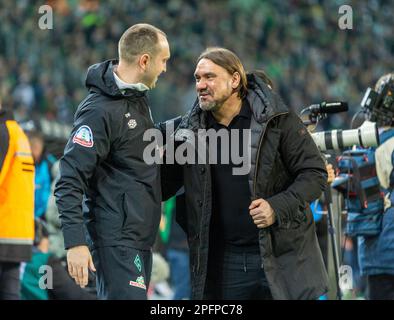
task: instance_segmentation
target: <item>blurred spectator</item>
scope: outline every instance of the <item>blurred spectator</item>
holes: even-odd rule
[[[177,210],[185,210],[185,205],[184,194],[173,197],[164,202],[162,208],[162,214],[158,236],[155,243],[154,250],[161,253],[166,259],[169,269],[166,279],[169,277],[169,283],[156,283],[154,286],[154,294],[151,295],[152,298],[160,298],[178,300],[190,299],[191,292],[190,283],[189,252],[186,234],[178,224],[175,219]],[[153,280],[154,274],[155,266],[153,266],[152,275]]]
[[[21,296],[23,300],[66,300],[70,299],[75,300],[95,300],[95,296],[77,286],[68,274],[60,259],[48,252],[49,248],[48,230],[44,221],[35,218],[35,235],[32,260],[23,266],[21,277]],[[41,269],[44,265],[47,269]]]
[[[28,140],[22,129],[12,118],[11,113],[3,109],[0,102],[0,300],[4,299],[15,300],[19,299],[19,292],[20,288],[19,279],[19,269],[21,261],[29,261],[31,258],[34,233],[34,164]]]
[[[58,161],[53,164],[52,171],[52,177],[56,177],[55,178],[52,183],[51,188],[50,195],[45,216],[49,233],[49,252],[62,259],[66,257],[66,251],[64,245],[64,239],[63,234],[61,230],[61,222],[59,217],[59,213],[56,204],[56,200],[54,194],[55,187],[57,180],[59,177],[59,163]]]
[[[32,108],[35,103],[35,97],[33,88],[30,82],[30,78],[28,74],[26,73],[22,73],[20,79],[19,83],[16,87],[13,94],[15,102],[19,105],[20,108],[25,109],[26,109],[26,111],[30,112]]]
[[[159,252],[153,252],[152,257],[152,266],[151,279],[148,290],[147,295],[149,300],[156,300],[161,299],[168,300],[172,295],[172,291],[168,284],[167,280],[169,276],[170,272],[170,267],[168,263],[164,258]]]
[[[189,252],[186,234],[175,220],[175,211],[172,215],[169,238],[166,253],[167,259],[170,265],[170,276],[171,282],[174,292],[173,300],[181,300],[190,299],[191,292],[190,281]],[[186,210],[184,194],[183,194],[176,197],[176,203],[175,210]]]
[[[45,213],[47,209],[47,205],[49,197],[51,193],[51,184],[53,180],[52,175],[52,168],[55,162],[57,161],[55,157],[45,152],[44,138],[41,133],[34,131],[30,131],[28,135],[33,157],[35,165],[35,217],[41,218],[45,219]]]

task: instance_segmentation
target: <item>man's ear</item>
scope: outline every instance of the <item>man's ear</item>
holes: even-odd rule
[[[150,62],[150,58],[149,54],[143,54],[139,59],[139,66],[143,69],[141,70],[146,71],[147,68]]]
[[[234,72],[234,74],[232,76],[232,88],[235,89],[239,86],[241,79],[241,77],[239,73],[238,72]]]

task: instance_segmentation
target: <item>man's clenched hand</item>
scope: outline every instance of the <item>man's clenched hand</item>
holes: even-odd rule
[[[275,214],[269,203],[263,199],[260,198],[253,201],[249,207],[250,213],[252,217],[255,224],[256,224],[258,228],[265,228],[271,226],[275,221]]]

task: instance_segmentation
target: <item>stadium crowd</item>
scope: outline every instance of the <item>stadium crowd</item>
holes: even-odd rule
[[[101,1],[95,0],[69,1],[61,0],[45,2],[54,8],[53,30],[40,30],[38,26],[40,1],[13,1],[7,0],[0,3],[0,82],[4,105],[13,105],[20,120],[35,114],[64,123],[71,123],[75,109],[86,91],[83,86],[86,70],[91,64],[117,56],[116,40],[129,25],[143,21],[154,23],[167,32],[172,54],[165,78],[151,94],[152,110],[156,120],[163,120],[182,113],[189,108],[194,98],[193,66],[198,53],[207,46],[220,45],[235,51],[243,60],[248,69],[264,69],[287,104],[298,111],[304,106],[327,100],[340,100],[349,102],[351,112],[358,108],[364,90],[386,70],[390,69],[391,60],[394,44],[391,35],[391,12],[390,1],[378,0],[364,2],[350,1],[353,12],[353,30],[341,30],[338,26],[340,1],[259,1],[255,0],[207,1],[183,1],[179,0],[159,1]],[[326,127],[343,127],[350,115],[333,116]]]

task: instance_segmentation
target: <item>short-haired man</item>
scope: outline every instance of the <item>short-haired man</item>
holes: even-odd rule
[[[284,105],[276,93],[256,74],[246,75],[240,59],[232,52],[223,48],[209,48],[198,57],[195,73],[198,100],[181,122],[175,134],[175,140],[182,140],[183,132],[188,131],[187,137],[193,136],[190,131],[197,135],[199,129],[207,129],[231,131],[229,147],[221,141],[216,144],[217,149],[207,148],[209,153],[215,152],[219,158],[224,148],[246,150],[242,144],[249,143],[251,171],[236,175],[234,169],[239,169],[235,161],[200,164],[183,165],[182,169],[167,165],[163,166],[162,176],[163,194],[165,198],[175,192],[183,184],[185,189],[186,211],[176,218],[188,234],[190,252],[192,299],[316,299],[327,291],[327,275],[317,240],[313,219],[308,203],[320,196],[326,186],[327,176],[324,162],[313,140],[299,118]],[[249,131],[251,139],[244,139]]]
[[[88,282],[88,267],[93,271],[97,270],[97,287],[99,299],[147,299],[146,291],[150,280],[152,258],[151,249],[155,239],[160,219],[161,195],[159,169],[157,165],[147,165],[143,159],[143,151],[147,143],[143,139],[143,135],[146,130],[154,127],[146,97],[147,90],[154,88],[159,75],[166,70],[166,62],[171,56],[165,33],[150,24],[137,24],[125,31],[119,42],[119,62],[114,60],[96,64],[89,68],[86,83],[89,93],[79,106],[75,116],[74,126],[60,163],[60,177],[55,190],[66,246],[69,273],[82,288]],[[85,238],[84,219],[86,224],[89,241]],[[82,212],[82,202],[84,202],[84,216]],[[93,256],[87,247],[88,242]]]

